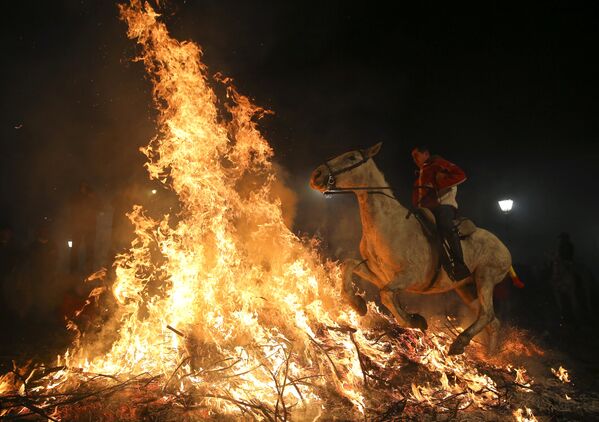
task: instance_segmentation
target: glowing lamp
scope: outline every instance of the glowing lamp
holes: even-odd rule
[[[73,243],[70,239],[68,242],[67,240],[68,247],[71,248],[72,248],[73,244]]]
[[[514,201],[510,199],[506,199],[502,200],[499,200],[498,203],[500,208],[502,212],[507,213],[508,213],[512,210]]]
[[[152,189],[151,193],[154,194],[158,193],[157,192],[157,190],[156,189]]]

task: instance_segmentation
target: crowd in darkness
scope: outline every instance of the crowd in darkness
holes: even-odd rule
[[[73,191],[64,209],[63,223],[59,224],[52,216],[43,217],[36,223],[31,225],[30,232],[23,234],[8,224],[3,224],[0,229],[0,315],[3,328],[28,329],[32,327],[62,326],[65,317],[72,318],[76,310],[83,304],[91,287],[83,282],[87,277],[102,268],[109,268],[116,253],[123,250],[133,238],[133,228],[126,215],[135,199],[132,188],[120,190],[108,200],[97,194],[90,184],[83,182]]]
[[[68,312],[66,306],[74,306],[77,301],[72,299],[77,295],[74,290],[75,284],[69,282],[72,278],[93,270],[95,257],[94,249],[97,217],[102,205],[89,185],[83,183],[72,197],[68,206],[68,217],[70,237],[67,245],[61,245],[56,241],[52,218],[46,217],[32,227],[33,233],[32,239],[25,243],[15,234],[19,232],[9,225],[2,226],[0,238],[1,258],[0,270],[2,285],[2,306],[4,322],[9,319],[14,326],[25,321],[37,325],[41,323],[60,322],[63,313]],[[69,263],[66,268],[62,268],[61,262],[66,259]],[[66,247],[69,251],[65,254]]]

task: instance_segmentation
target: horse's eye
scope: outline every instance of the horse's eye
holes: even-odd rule
[[[356,161],[357,159],[355,155],[350,155],[347,159],[351,161]]]

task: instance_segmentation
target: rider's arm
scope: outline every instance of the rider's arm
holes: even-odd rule
[[[437,171],[435,175],[435,179],[438,189],[442,189],[458,185],[466,180],[466,175],[464,171],[459,167],[453,163],[443,159],[438,159],[435,164],[437,165]]]

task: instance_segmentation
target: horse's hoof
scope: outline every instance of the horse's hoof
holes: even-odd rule
[[[459,336],[458,336],[451,345],[448,352],[448,355],[458,355],[464,353],[465,348],[467,344],[463,338]]]
[[[353,295],[353,296],[349,298],[350,304],[355,311],[361,316],[365,316],[367,313],[367,306],[366,302],[361,296]]]
[[[428,326],[427,322],[425,318],[418,314],[410,314],[410,327],[419,329],[423,332],[427,330]]]

